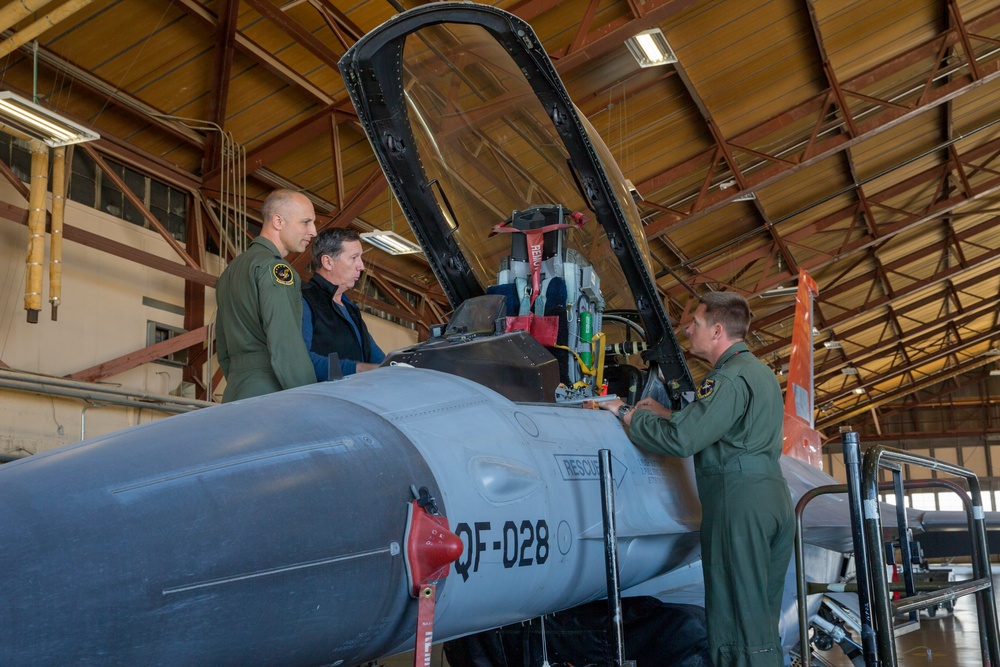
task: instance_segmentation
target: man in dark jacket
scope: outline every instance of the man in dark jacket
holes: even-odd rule
[[[364,269],[360,236],[353,230],[333,228],[322,231],[313,242],[312,251],[314,275],[303,289],[302,335],[318,380],[324,381],[330,378],[329,355],[335,351],[339,357],[341,375],[347,375],[374,369],[385,359],[385,355],[369,333],[358,307],[347,298],[346,292],[355,285]]]
[[[275,190],[264,200],[261,211],[263,219],[261,235],[222,272],[216,287],[217,311],[216,333],[218,360],[227,381],[222,401],[227,402],[260,395],[315,382],[316,378],[306,349],[299,334],[301,318],[301,281],[295,270],[283,259],[291,252],[302,253],[316,234],[314,206],[303,194],[288,190]]]
[[[701,541],[705,587],[709,648],[715,667],[781,667],[784,663],[778,628],[785,574],[791,558],[794,530],[790,493],[779,464],[782,448],[783,404],[779,385],[772,371],[752,355],[744,341],[751,315],[745,298],[729,291],[704,294],[686,331],[691,352],[714,366],[698,389],[696,401],[673,413],[648,397],[633,408],[616,399],[599,405],[616,413],[629,428],[629,439],[643,449],[679,457],[694,456],[695,473],[702,510]]]

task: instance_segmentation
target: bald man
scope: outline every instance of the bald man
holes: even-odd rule
[[[263,220],[261,234],[225,270],[218,280],[216,291],[218,307],[216,329],[218,360],[227,381],[222,401],[229,402],[316,382],[316,376],[301,334],[302,306],[301,281],[296,271],[283,259],[291,252],[302,253],[316,235],[314,208],[310,200],[301,194],[290,190],[275,190],[265,200],[261,209]]]

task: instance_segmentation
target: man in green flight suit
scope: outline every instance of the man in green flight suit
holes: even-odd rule
[[[790,561],[794,532],[790,493],[779,464],[782,447],[783,403],[779,385],[772,371],[752,355],[744,341],[749,326],[750,310],[745,298],[729,291],[704,294],[685,333],[690,338],[690,353],[706,360],[714,366],[697,391],[697,400],[674,413],[647,397],[633,408],[616,399],[599,405],[615,413],[630,427],[629,438],[640,448],[677,457],[694,456],[696,480],[702,507],[701,543],[705,585],[709,648],[715,667],[781,667],[784,663],[778,629],[785,575]]]
[[[217,308],[216,332],[218,360],[227,381],[222,401],[229,402],[316,382],[316,376],[301,334],[302,307],[301,282],[297,272],[283,260],[290,252],[303,252],[317,232],[313,205],[303,194],[288,190],[275,190],[264,200],[261,211],[263,220],[261,234],[225,269],[216,286]]]

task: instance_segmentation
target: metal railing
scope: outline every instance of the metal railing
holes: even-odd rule
[[[850,587],[858,594],[861,629],[862,651],[866,667],[896,664],[894,615],[909,613],[911,623],[918,623],[917,612],[972,594],[976,595],[983,665],[1000,666],[996,610],[993,594],[982,501],[978,479],[971,471],[956,465],[884,446],[875,446],[867,451],[862,465],[858,434],[850,431],[841,434],[848,483],[818,487],[803,494],[796,507],[795,559],[799,614],[799,625],[803,667],[810,667],[808,595],[829,590],[847,590],[843,584],[808,584],[805,578],[803,516],[806,506],[818,496],[847,493],[858,585]],[[973,579],[949,584],[915,585],[912,567],[914,561],[902,489],[943,487],[955,492],[962,501],[966,510],[971,544]],[[887,575],[878,495],[880,491],[894,491],[901,560],[904,570],[903,584],[890,587],[905,592],[905,597],[892,601]],[[901,464],[928,468],[967,479],[972,498],[955,482],[937,479],[903,481]],[[892,470],[893,482],[877,483],[879,468]]]
[[[976,600],[983,665],[1000,665],[997,621],[981,491],[977,476],[971,471],[957,465],[905,451],[877,445],[865,452],[862,474],[864,497],[864,524],[869,546],[873,578],[871,591],[876,613],[878,650],[878,658],[890,665],[896,664],[893,618],[895,614],[914,612],[948,602],[965,595],[975,595]],[[902,505],[901,480],[901,464],[935,470],[966,479],[972,504],[963,489],[957,488],[965,506],[971,543],[972,579],[944,587],[939,590],[908,596],[895,601],[890,599],[886,578],[885,555],[881,547],[882,524],[878,506],[878,472],[881,467],[891,470],[897,490],[897,507]],[[905,514],[900,506],[897,516],[901,544],[907,541]],[[844,442],[848,435],[858,436],[854,432],[844,434]]]

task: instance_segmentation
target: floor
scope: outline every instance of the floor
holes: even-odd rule
[[[899,667],[973,667],[984,664],[979,641],[979,631],[976,616],[975,596],[966,596],[957,600],[952,613],[938,610],[933,618],[925,611],[920,614],[920,627],[916,630],[897,637],[897,662]],[[412,652],[377,661],[378,667],[413,667],[413,656]],[[831,667],[852,667],[851,663],[836,646],[832,651],[821,654]],[[448,667],[439,645],[435,646],[430,667]],[[954,567],[954,579],[971,579],[971,572],[968,568]],[[994,592],[1000,585],[1000,566],[994,565]]]
[[[896,637],[897,664],[901,667],[921,667],[927,665],[938,667],[973,667],[984,664],[980,647],[979,630],[977,621],[975,596],[967,596],[957,599],[952,614],[939,609],[932,618],[926,611],[920,612],[920,628]],[[821,654],[834,667],[852,667],[850,662],[839,649],[835,648],[830,652]],[[971,579],[971,568],[953,567],[953,580]],[[994,564],[994,593],[1000,584],[1000,569]]]

